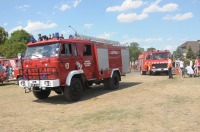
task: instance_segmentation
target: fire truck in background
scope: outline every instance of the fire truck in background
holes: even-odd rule
[[[19,86],[25,88],[25,92],[29,92],[33,91],[34,96],[39,99],[44,99],[49,96],[51,91],[54,91],[58,94],[63,94],[67,101],[78,101],[81,97],[82,93],[86,88],[95,84],[99,84],[103,83],[105,88],[110,90],[119,88],[119,81],[121,81],[121,76],[126,74],[130,72],[129,59],[129,50],[127,47],[119,45],[119,42],[97,38],[81,35],[76,34],[75,36],[72,36],[68,39],[63,39],[61,40],[56,38],[48,40],[44,40],[39,42],[30,42],[27,47],[26,53],[23,60],[23,67],[20,71],[23,76],[23,79],[19,81]]]
[[[166,50],[156,50],[152,51],[148,51],[144,52],[143,53],[139,55],[138,60],[138,69],[142,75],[148,74],[151,75],[153,73],[163,72],[167,73],[168,70],[167,65],[168,57],[172,55],[171,54],[170,51]]]
[[[19,74],[19,69],[21,69],[21,60],[17,58],[0,58],[0,61],[1,63],[5,68],[8,67],[13,69],[13,74],[12,78],[9,78],[13,80],[17,80],[21,79],[22,76]]]

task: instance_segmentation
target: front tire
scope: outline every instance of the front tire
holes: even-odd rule
[[[80,80],[76,78],[72,78],[70,86],[66,86],[64,90],[64,96],[66,100],[71,101],[76,101],[80,100],[82,94],[83,88],[83,86]]]
[[[41,90],[37,87],[34,87],[33,90],[33,94],[36,98],[40,99],[44,99],[48,98],[49,94],[50,96],[51,91],[49,90]]]

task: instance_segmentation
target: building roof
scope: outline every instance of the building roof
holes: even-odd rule
[[[195,54],[198,50],[200,45],[200,41],[198,40],[196,41],[188,41],[179,46],[182,50],[183,48],[185,52],[186,50],[186,53],[189,48],[190,46],[192,50]]]

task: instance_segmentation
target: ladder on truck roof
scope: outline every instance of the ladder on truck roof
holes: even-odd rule
[[[74,38],[76,39],[85,40],[91,40],[89,41],[97,42],[110,45],[119,46],[120,46],[120,43],[118,41],[114,41],[100,38],[93,37],[89,36],[76,34]]]

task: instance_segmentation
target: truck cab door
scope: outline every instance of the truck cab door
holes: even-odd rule
[[[94,53],[93,49],[94,51],[93,47],[94,49],[93,45],[89,44],[83,44],[84,48],[83,46],[83,68],[82,66],[85,75],[86,77],[86,79],[91,79],[95,78],[95,72],[94,69],[95,71],[95,66],[94,62],[95,63]]]
[[[61,62],[59,72],[60,70],[61,80],[61,85],[64,84],[65,84],[66,78],[69,72],[73,70],[75,70],[75,60],[77,56],[77,53],[76,44],[70,43],[63,43],[65,44],[61,44],[60,49],[60,58]]]

